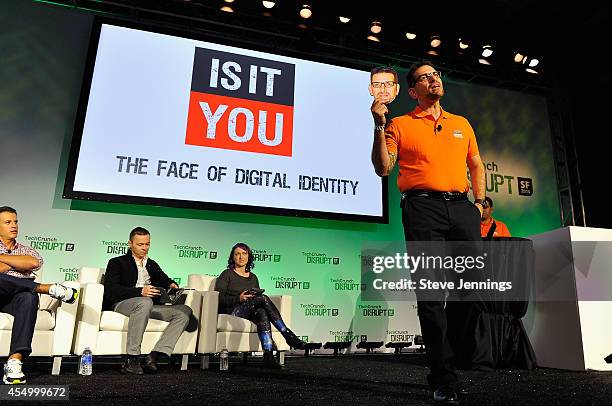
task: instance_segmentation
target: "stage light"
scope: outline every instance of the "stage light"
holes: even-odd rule
[[[302,18],[307,19],[311,17],[312,15],[312,10],[310,5],[306,4],[304,4],[301,9],[299,13],[299,14]]]
[[[374,34],[378,34],[382,31],[382,27],[380,22],[378,21],[373,21],[371,24],[370,31]]]
[[[235,1],[233,0],[223,0],[227,3],[232,3]]]
[[[348,17],[339,16],[339,21],[342,23],[346,23],[350,22],[351,19]]]
[[[314,351],[315,349],[319,349],[322,347],[322,343],[318,342],[309,342],[304,344],[304,356],[309,356],[311,351]]]
[[[228,6],[222,6],[220,10],[225,12],[232,13],[234,12],[233,8]]]
[[[536,67],[539,63],[539,60],[535,58],[532,58],[529,63],[528,66],[534,68],[532,67]]]
[[[432,36],[430,42],[430,44],[432,48],[436,48],[440,46],[441,44],[441,40],[439,36]]]
[[[486,58],[490,57],[493,53],[493,49],[491,45],[485,45],[483,46],[482,55],[485,59]]]
[[[539,72],[531,68],[526,68],[526,70],[525,68],[526,72],[534,74],[539,74]]]
[[[369,40],[376,42],[380,42],[380,39],[377,39],[379,38],[373,35],[370,35],[366,38]]]
[[[393,348],[395,354],[400,354],[402,349],[406,347],[410,347],[412,344],[412,342],[389,342],[384,346],[387,348]]]
[[[491,63],[487,60],[483,58],[481,58],[477,61],[480,61],[478,62],[484,65],[491,65]]]
[[[514,60],[516,63],[520,63],[524,64],[526,62],[527,58],[527,56],[520,53],[521,52],[516,52],[514,55]]]
[[[467,42],[463,42],[463,41],[460,37],[459,40],[459,47],[461,50],[465,50],[465,49],[469,48],[469,44]]]
[[[414,40],[416,38],[416,34],[410,32],[406,32],[405,37],[406,35],[406,38],[410,40]]]
[[[334,351],[334,356],[338,356],[339,350],[349,348],[351,345],[351,341],[346,341],[348,342],[326,342],[323,346],[324,349],[333,349]]]
[[[376,342],[362,341],[356,345],[356,348],[361,349],[366,349],[366,354],[367,354],[371,353],[373,349],[377,349],[383,345],[383,341]]]
[[[276,1],[263,0],[262,3],[265,8],[270,9],[274,7],[276,3],[274,2]]]
[[[439,56],[439,53],[437,51],[433,50],[429,50],[425,52],[429,55],[435,56]]]

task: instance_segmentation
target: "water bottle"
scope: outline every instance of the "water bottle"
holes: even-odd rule
[[[92,352],[89,347],[85,347],[80,358],[78,374],[83,376],[87,376],[92,374]]]
[[[229,355],[228,350],[224,348],[220,353],[220,368],[219,366],[220,371],[227,371],[229,366]]]

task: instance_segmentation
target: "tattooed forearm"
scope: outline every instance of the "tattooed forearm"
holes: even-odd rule
[[[393,169],[396,163],[397,158],[397,154],[395,153],[389,153],[389,172]]]

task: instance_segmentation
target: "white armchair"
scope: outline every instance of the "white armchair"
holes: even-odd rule
[[[39,295],[39,308],[32,343],[32,351],[31,356],[49,356],[53,357],[52,375],[60,375],[62,357],[71,354],[70,350],[73,338],[78,305],[78,300],[72,304],[64,303],[47,295]],[[12,315],[5,313],[0,313],[0,356],[8,356],[10,351],[11,333],[14,319]],[[71,281],[63,284],[78,290],[79,284]]]
[[[121,355],[126,353],[128,317],[122,314],[112,311],[102,311],[102,303],[104,292],[104,287],[101,283],[105,269],[84,267],[79,270],[79,282],[82,286],[81,295],[81,300],[77,317],[76,329],[73,350],[74,354],[80,354],[85,347],[90,347],[94,355]],[[160,320],[150,319],[145,330],[142,343],[142,353],[149,353],[160,338],[168,323]],[[174,349],[173,354],[183,354],[181,367],[182,371],[187,368],[188,354],[195,354],[198,331],[183,332]],[[201,306],[201,297],[198,291],[186,291],[187,296],[185,304],[191,308],[195,317],[199,318]]]
[[[204,369],[208,368],[210,355],[221,352],[224,348],[231,352],[242,352],[246,353],[262,351],[255,323],[248,320],[225,314],[218,314],[219,293],[213,289],[217,278],[205,275],[191,274],[188,278],[188,287],[200,292],[202,296],[202,304],[197,353],[201,355],[201,367]],[[277,307],[286,325],[290,327],[291,319],[292,296],[286,295],[280,296],[269,296]],[[281,334],[272,326],[272,336],[279,352],[279,363],[284,364],[284,353],[290,349]]]

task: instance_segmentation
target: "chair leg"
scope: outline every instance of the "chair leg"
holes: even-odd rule
[[[61,368],[62,358],[61,356],[57,357],[53,357],[52,375],[59,375],[60,373]]]
[[[184,371],[188,369],[188,356],[187,354],[183,354],[181,358],[181,371]]]
[[[200,369],[204,370],[205,369],[209,369],[210,363],[210,356],[208,355],[202,355],[200,358]]]
[[[277,358],[278,362],[280,365],[284,365],[285,363],[285,351],[278,351],[277,354]]]

